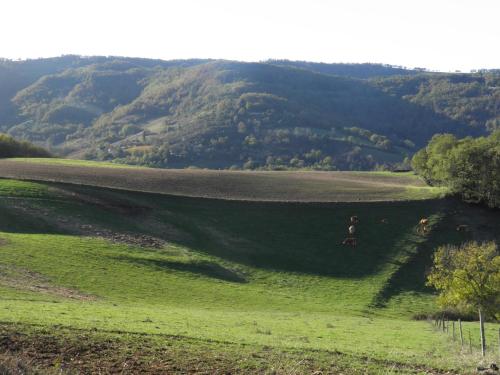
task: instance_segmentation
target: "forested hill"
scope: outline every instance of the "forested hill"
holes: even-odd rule
[[[268,60],[267,63],[280,66],[300,68],[324,74],[337,75],[356,78],[367,79],[375,77],[385,77],[397,75],[416,75],[422,72],[422,69],[409,69],[399,66],[395,66],[384,64],[363,63],[351,64],[339,64],[319,63],[303,61],[277,60]]]
[[[500,74],[493,72],[470,74],[445,74],[416,71],[376,64],[321,64],[274,61],[257,63],[205,60],[188,60],[170,61],[109,57],[66,57],[16,62],[0,61],[0,130],[16,137],[31,140],[60,154],[91,159],[112,160],[163,167],[260,168],[371,169],[384,165],[395,165],[424,145],[436,133],[448,132],[458,136],[479,135],[500,126]]]

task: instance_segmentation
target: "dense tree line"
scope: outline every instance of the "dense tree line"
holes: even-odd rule
[[[27,141],[18,141],[11,137],[7,135],[0,133],[0,158],[19,157],[50,157],[50,153],[44,149],[40,147],[36,146],[31,143]]]
[[[500,207],[500,129],[486,137],[458,139],[450,134],[435,135],[426,147],[417,152],[412,158],[412,165],[416,172],[432,184],[448,186],[454,192],[458,193],[467,201],[471,202],[484,203],[491,207]]]

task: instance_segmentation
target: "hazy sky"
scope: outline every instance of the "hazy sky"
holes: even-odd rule
[[[168,59],[200,57],[257,61],[270,58],[330,62],[375,62],[448,71],[481,68],[500,68],[500,0],[245,0],[0,0],[0,57],[19,58],[57,56],[63,54],[135,56]]]

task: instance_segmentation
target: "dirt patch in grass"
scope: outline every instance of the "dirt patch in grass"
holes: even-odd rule
[[[8,244],[8,240],[6,239],[0,238],[0,246],[3,246]]]
[[[99,225],[89,224],[81,215],[77,214],[69,218],[61,214],[58,214],[48,207],[33,207],[29,201],[16,200],[9,201],[9,206],[26,214],[30,215],[63,230],[65,232],[74,233],[84,236],[100,238],[116,243],[121,243],[129,245],[143,247],[159,249],[163,248],[168,243],[164,239],[149,235],[129,232],[118,232]],[[161,227],[161,231],[167,235],[171,233],[178,237],[178,233],[168,225],[164,224]],[[150,223],[152,220],[146,219],[144,222]],[[158,226],[158,223],[151,223],[151,227],[154,224]],[[2,239],[0,239],[0,246],[2,246]]]
[[[116,243],[120,243],[134,246],[150,248],[160,249],[167,245],[166,241],[160,238],[148,235],[142,234],[121,232],[117,232],[107,229],[100,228],[89,224],[83,224],[79,226],[77,231],[85,236],[101,238]]]
[[[12,266],[0,265],[0,284],[15,289],[40,293],[71,299],[87,301],[92,301],[97,299],[97,297],[83,293],[74,289],[54,285],[44,276],[38,273],[28,270]]]

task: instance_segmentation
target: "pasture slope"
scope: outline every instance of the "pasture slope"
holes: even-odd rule
[[[90,168],[98,177],[84,185],[76,181],[40,182],[0,179],[0,360],[25,361],[45,371],[76,371],[84,373],[324,373],[470,373],[480,360],[476,353],[469,355],[445,335],[436,332],[431,324],[411,318],[435,310],[432,293],[423,285],[432,250],[441,243],[457,243],[473,239],[498,239],[500,232],[498,213],[463,204],[450,198],[410,200],[423,194],[412,195],[421,183],[409,176],[395,177],[417,187],[404,190],[410,194],[387,202],[379,197],[363,202],[361,190],[356,190],[355,174],[348,175],[355,202],[281,202],[223,200],[124,190],[127,186],[98,187],[99,178],[114,168]],[[341,247],[349,216],[359,215],[357,249]],[[414,226],[422,216],[430,216],[432,229],[425,237],[417,234]],[[34,179],[33,175],[12,176],[11,161],[0,162],[0,176]],[[267,190],[290,189],[281,176],[275,186],[269,184]],[[393,177],[374,174],[374,189]],[[471,231],[459,234],[455,229],[456,223],[470,223]],[[489,342],[494,342],[498,326],[487,324]],[[307,191],[309,198],[326,197],[320,185],[316,192]],[[247,182],[256,176],[242,173],[241,181]],[[237,184],[232,185],[240,199],[243,189]],[[465,330],[477,331],[473,323],[466,323]],[[421,188],[433,198],[439,192]],[[491,347],[488,360],[498,356]],[[129,169],[143,178],[142,170]],[[473,334],[475,348],[480,342]],[[90,167],[81,164],[75,171]],[[191,171],[191,182],[198,171]]]

